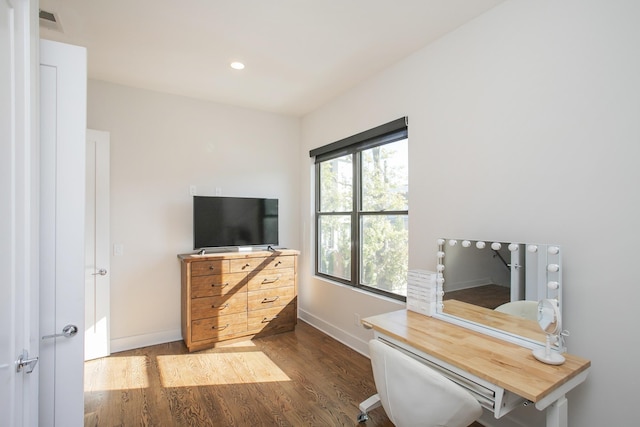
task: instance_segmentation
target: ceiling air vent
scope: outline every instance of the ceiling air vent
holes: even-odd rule
[[[57,16],[54,12],[51,12],[40,9],[39,12],[39,18],[40,26],[48,29],[56,31],[63,32],[59,20]]]

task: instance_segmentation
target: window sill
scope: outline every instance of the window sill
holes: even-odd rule
[[[382,301],[398,304],[400,310],[401,309],[406,307],[406,302],[401,301],[384,295],[358,288],[335,281],[334,281],[322,276],[314,275],[312,277],[316,280],[339,287],[344,288],[349,290],[363,295],[368,297],[375,298]]]

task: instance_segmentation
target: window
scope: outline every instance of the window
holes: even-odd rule
[[[315,158],[316,196],[315,200],[316,236],[316,274],[356,287],[402,300],[406,299],[406,276],[408,264],[408,144],[406,118],[402,118],[365,132],[311,151],[310,155]]]

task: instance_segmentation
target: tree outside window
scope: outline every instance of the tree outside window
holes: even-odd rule
[[[316,159],[316,185],[317,274],[348,284],[399,299],[406,299],[406,278],[408,263],[408,143],[406,128],[402,132],[397,132],[361,142],[336,155],[325,155],[326,159]]]

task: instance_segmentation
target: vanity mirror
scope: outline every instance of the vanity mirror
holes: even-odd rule
[[[545,345],[546,336],[537,323],[537,302],[548,298],[557,301],[558,310],[561,311],[561,268],[561,251],[559,245],[455,239],[438,239],[437,264],[439,295],[439,301],[436,316],[444,320],[534,349]]]
[[[556,352],[552,351],[552,345],[556,344],[561,338],[561,318],[558,306],[557,301],[553,299],[544,299],[539,302],[537,309],[537,318],[539,325],[546,335],[546,344],[545,348],[540,348],[533,350],[533,354],[536,359],[544,363],[555,365],[559,365],[565,362],[565,357]]]

